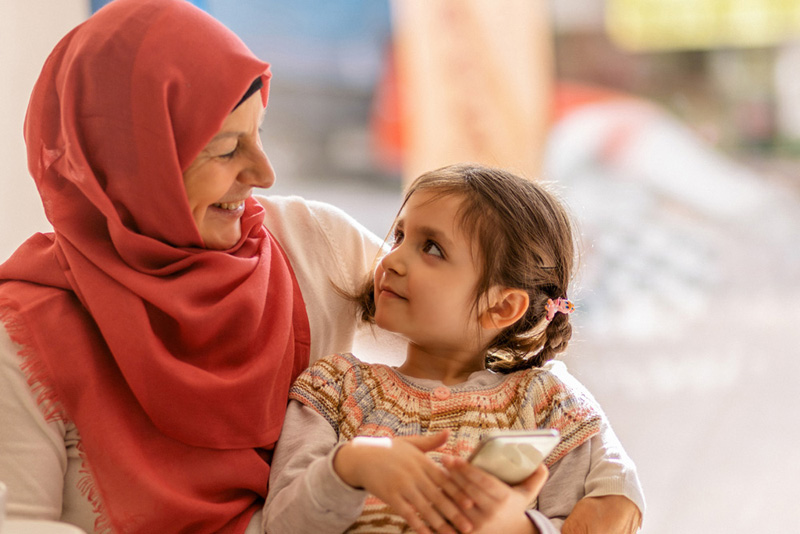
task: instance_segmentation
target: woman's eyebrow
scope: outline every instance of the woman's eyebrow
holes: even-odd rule
[[[225,139],[232,138],[238,138],[244,135],[244,132],[228,131],[230,132],[221,132],[214,136],[209,143]]]

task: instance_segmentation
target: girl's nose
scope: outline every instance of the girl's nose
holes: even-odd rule
[[[392,248],[388,253],[384,255],[380,262],[381,265],[386,272],[392,272],[399,275],[403,275],[406,271],[406,266],[403,257],[402,243]]]

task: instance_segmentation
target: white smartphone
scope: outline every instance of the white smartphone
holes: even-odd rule
[[[468,459],[470,463],[487,471],[510,485],[518,484],[527,478],[537,469],[540,464],[560,441],[560,435],[557,430],[547,429],[543,430],[520,431],[508,430],[490,432],[483,437]]]

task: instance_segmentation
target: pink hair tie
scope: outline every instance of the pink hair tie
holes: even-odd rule
[[[574,306],[572,302],[567,299],[558,298],[554,301],[549,298],[544,308],[547,310],[546,321],[551,321],[554,317],[556,313],[560,312],[566,314],[570,314],[574,312]]]

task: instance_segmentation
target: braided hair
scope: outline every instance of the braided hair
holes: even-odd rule
[[[459,211],[460,222],[465,233],[475,236],[481,272],[476,290],[474,306],[478,307],[491,288],[497,286],[525,290],[529,298],[528,308],[520,319],[500,332],[486,347],[487,368],[504,373],[540,366],[565,350],[572,335],[572,327],[567,314],[558,313],[547,321],[547,300],[566,299],[573,268],[576,248],[569,216],[560,201],[542,185],[501,169],[472,164],[459,164],[445,167],[423,174],[413,182],[407,191],[401,209],[413,194],[419,191],[431,192],[438,196],[456,195],[463,200]],[[374,323],[374,280],[371,275],[359,292],[350,298],[360,303],[362,320]]]

